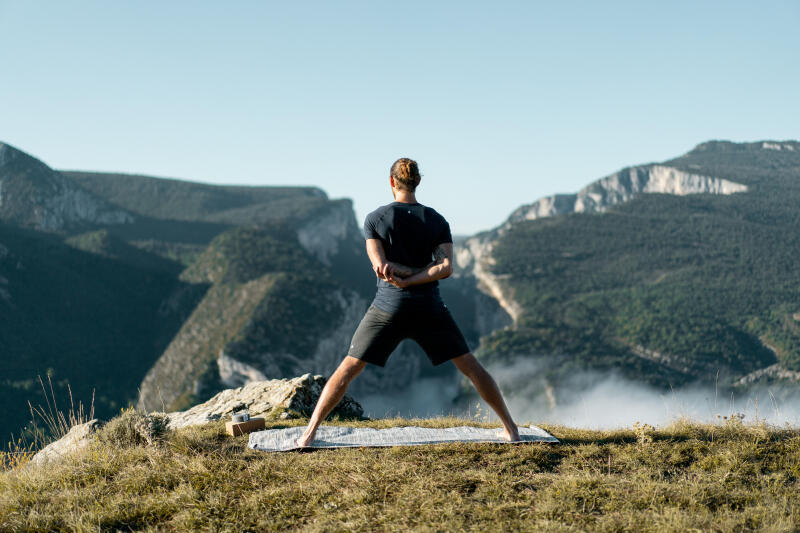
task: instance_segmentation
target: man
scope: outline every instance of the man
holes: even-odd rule
[[[418,203],[414,192],[421,179],[417,163],[409,158],[401,158],[391,166],[389,182],[395,201],[368,214],[364,227],[367,252],[378,280],[376,296],[357,329],[347,355],[324,387],[305,432],[295,443],[302,448],[310,445],[320,424],[342,398],[349,384],[368,363],[384,366],[390,354],[403,338],[411,338],[421,345],[434,366],[451,360],[462,373],[470,379],[480,395],[497,414],[505,429],[498,434],[509,441],[519,441],[519,434],[496,383],[471,353],[461,333],[439,295],[438,280],[451,276],[453,255],[452,238],[448,222],[433,209]]]

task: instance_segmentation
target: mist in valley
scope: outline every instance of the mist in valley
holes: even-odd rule
[[[661,427],[684,417],[693,421],[723,423],[732,417],[744,415],[743,423],[765,422],[772,425],[800,427],[800,388],[780,386],[759,386],[733,392],[705,384],[664,391],[626,378],[616,374],[587,372],[575,374],[556,388],[549,386],[539,375],[543,359],[519,361],[507,366],[492,366],[487,368],[499,385],[517,423],[549,423],[581,428],[602,429],[631,427],[635,422]],[[498,421],[492,410],[472,392],[471,387],[458,374],[444,377],[420,378],[405,389],[356,397],[364,408],[366,416],[380,418],[400,416],[425,418],[450,415],[478,420]]]

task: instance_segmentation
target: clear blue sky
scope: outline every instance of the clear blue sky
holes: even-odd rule
[[[454,233],[467,234],[499,225],[516,206],[556,192],[570,192],[626,165],[667,159],[708,140],[800,139],[800,5],[799,1],[573,2],[93,2],[0,0],[0,139],[36,155],[55,168],[133,172],[216,183],[318,185],[332,197],[352,197],[359,219],[378,205],[392,201],[387,184],[388,166],[400,155],[418,159],[424,176],[418,198],[449,217]]]

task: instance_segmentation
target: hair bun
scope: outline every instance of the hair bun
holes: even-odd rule
[[[417,163],[413,160],[409,158],[400,158],[391,166],[390,175],[395,181],[399,189],[414,192],[421,179]]]

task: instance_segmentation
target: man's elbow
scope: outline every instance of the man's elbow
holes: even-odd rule
[[[440,279],[444,279],[447,278],[451,276],[453,271],[452,265],[448,262],[442,265],[441,275],[442,273],[442,278]]]

